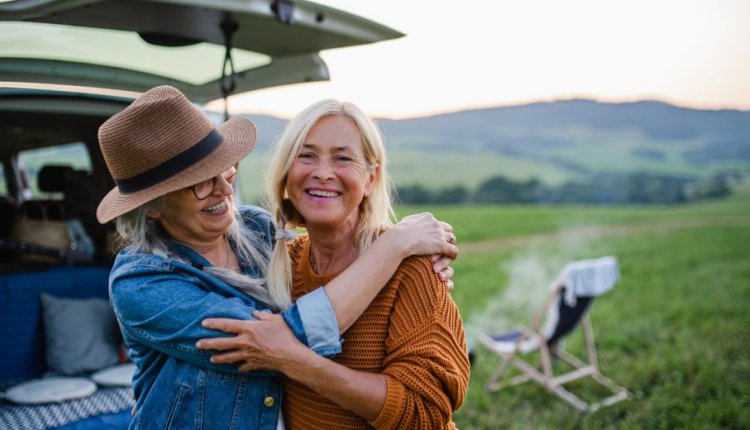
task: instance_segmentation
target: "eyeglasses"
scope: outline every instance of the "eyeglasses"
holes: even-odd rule
[[[222,178],[232,188],[239,165],[236,165],[231,168],[220,175],[214,177],[201,182],[190,187],[197,200],[203,200],[207,198],[211,195],[217,184],[217,179]]]

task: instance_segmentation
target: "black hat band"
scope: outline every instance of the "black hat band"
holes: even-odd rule
[[[175,175],[181,171],[189,167],[208,155],[222,143],[222,136],[214,127],[204,138],[187,150],[142,173],[127,179],[116,179],[114,180],[120,192],[124,194],[133,193],[145,189],[161,182]]]

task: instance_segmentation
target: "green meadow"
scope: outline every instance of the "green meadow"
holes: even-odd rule
[[[463,315],[469,341],[477,350],[467,398],[454,418],[460,429],[597,429],[750,428],[750,187],[743,185],[728,200],[670,207],[522,206],[491,206],[399,207],[400,215],[428,210],[455,226],[462,252],[456,265],[454,298]],[[580,413],[532,382],[486,394],[484,386],[499,358],[475,341],[477,332],[498,332],[528,321],[545,296],[550,282],[567,261],[614,254],[620,261],[621,281],[613,290],[595,300],[591,313],[602,373],[632,392],[633,398],[593,413]],[[567,387],[587,401],[602,393],[592,381],[579,380]],[[566,349],[582,357],[582,337],[576,332],[565,340]]]

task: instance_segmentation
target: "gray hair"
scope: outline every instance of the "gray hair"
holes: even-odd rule
[[[260,277],[253,277],[227,269],[216,267],[204,267],[204,271],[253,298],[268,304],[276,310],[286,309],[291,303],[289,289],[285,288],[279,291],[271,290],[266,286],[266,275],[268,271],[270,248],[255,232],[245,226],[238,209],[234,207],[233,220],[225,236],[240,262],[246,264],[254,263],[260,273]],[[158,221],[148,216],[151,211],[163,209],[166,200],[162,196],[118,217],[115,222],[116,227],[123,244],[130,244],[136,251],[153,254],[186,262],[184,258],[169,251],[166,240],[156,232]]]

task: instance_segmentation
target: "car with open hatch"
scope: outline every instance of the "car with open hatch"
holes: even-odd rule
[[[114,186],[96,140],[99,125],[126,106],[139,94],[157,85],[173,85],[198,104],[261,88],[329,79],[329,71],[319,51],[377,42],[403,36],[393,29],[334,8],[297,0],[17,0],[0,2],[0,363],[0,428],[125,428],[129,422],[132,397],[128,386],[131,373],[107,297],[108,272],[118,245],[113,224],[98,224],[95,213],[99,201]]]

